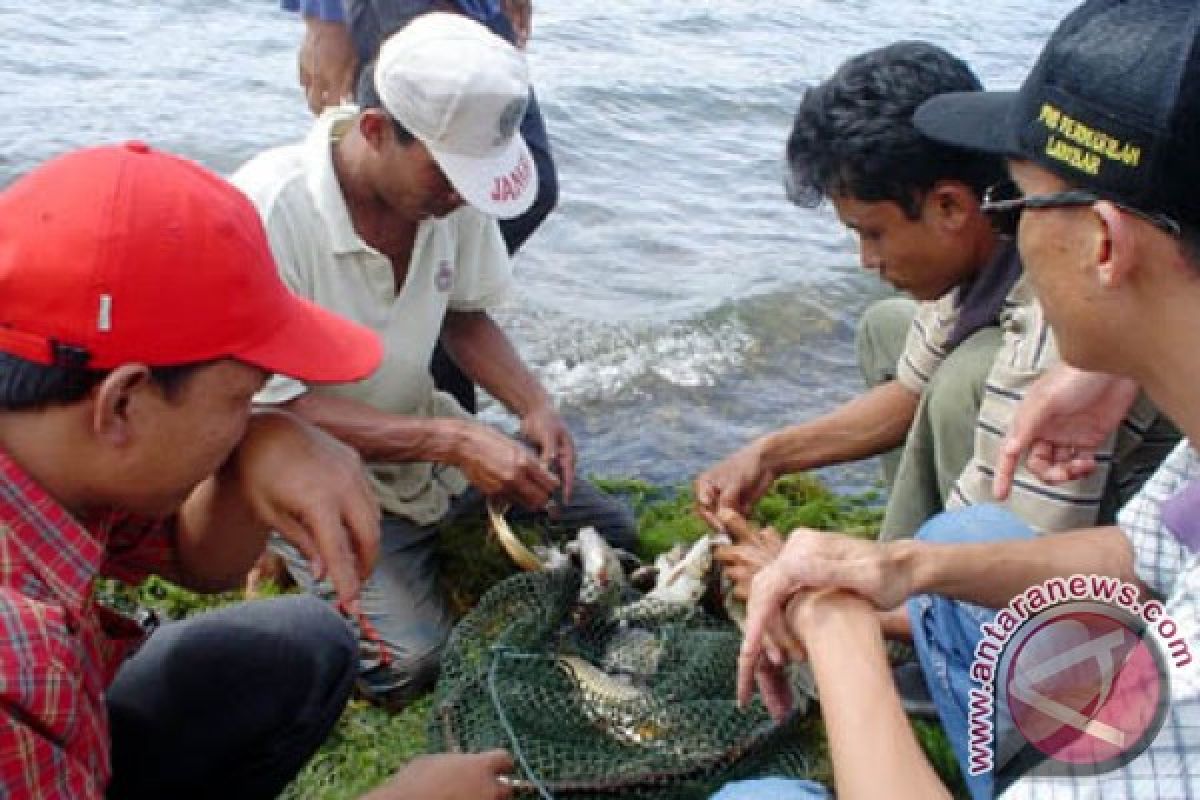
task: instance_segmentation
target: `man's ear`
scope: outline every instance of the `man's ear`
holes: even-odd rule
[[[1115,288],[1128,280],[1137,261],[1137,243],[1132,224],[1118,207],[1109,201],[1101,200],[1092,205],[1092,209],[1098,219],[1097,236],[1091,257],[1098,282],[1105,289]]]
[[[368,108],[362,110],[357,121],[359,132],[368,143],[377,151],[386,143],[388,139],[393,137],[393,133],[390,118],[379,108]]]
[[[924,203],[926,212],[940,226],[951,231],[958,231],[966,226],[974,214],[978,213],[980,201],[973,190],[962,182],[945,180],[937,183],[927,192]]]
[[[146,391],[152,387],[152,380],[149,368],[142,364],[126,364],[113,369],[92,391],[93,402],[92,423],[95,435],[113,446],[123,447],[133,440],[135,416]]]

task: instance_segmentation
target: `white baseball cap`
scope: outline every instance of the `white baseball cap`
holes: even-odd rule
[[[530,88],[526,61],[517,49],[476,22],[458,13],[433,12],[419,16],[383,43],[374,72],[375,88],[387,112],[425,145],[457,192],[474,208],[499,218],[513,218],[529,209],[537,193],[538,179],[535,165],[518,127],[528,102]]]

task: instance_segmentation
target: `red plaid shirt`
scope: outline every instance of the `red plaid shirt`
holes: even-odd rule
[[[0,709],[0,798],[69,798],[73,800],[102,799],[110,774],[110,744],[104,693],[123,659],[141,642],[140,629],[131,621],[97,604],[91,590],[97,574],[136,582],[151,573],[173,576],[175,560],[173,521],[145,521],[114,513],[80,524],[0,450]]]

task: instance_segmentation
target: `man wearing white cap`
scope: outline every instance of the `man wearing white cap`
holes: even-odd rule
[[[478,510],[483,496],[510,500],[530,510],[545,509],[554,493],[561,492],[557,521],[565,527],[592,524],[612,542],[628,547],[636,533],[627,509],[576,478],[573,441],[549,396],[487,313],[507,295],[511,282],[509,259],[495,219],[520,215],[533,201],[537,186],[536,167],[517,128],[529,96],[528,72],[521,52],[473,21],[456,14],[434,13],[417,18],[385,43],[374,68],[367,68],[358,88],[359,108],[332,109],[320,118],[304,144],[269,151],[243,166],[232,179],[257,205],[285,281],[297,292],[376,331],[387,345],[382,366],[369,380],[323,388],[276,376],[258,397],[258,402],[283,405],[357,448],[369,466],[369,477],[385,512],[380,563],[363,593],[361,686],[367,695],[395,708],[430,684],[451,621],[435,584],[434,543],[438,524],[469,509]],[[435,390],[429,371],[430,356],[439,338],[464,371],[519,418],[522,436],[534,449],[471,419],[450,396]],[[306,563],[284,548],[290,572],[307,588],[316,586]]]

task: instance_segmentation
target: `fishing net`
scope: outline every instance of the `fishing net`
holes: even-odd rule
[[[517,575],[494,587],[456,627],[445,653],[430,722],[430,748],[450,752],[507,748],[516,759],[515,785],[521,794],[565,798],[703,798],[729,781],[766,775],[812,777],[815,755],[807,751],[806,719],[798,712],[776,726],[757,700],[744,711],[736,708],[734,683],[740,634],[733,624],[695,608],[672,608],[646,601],[633,589],[623,588],[580,600],[580,573],[570,567]]]

